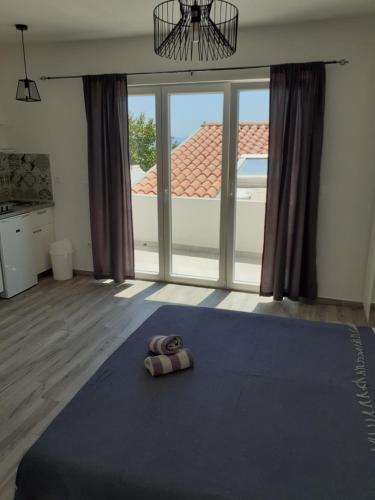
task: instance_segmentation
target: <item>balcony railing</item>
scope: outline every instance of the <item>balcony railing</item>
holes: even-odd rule
[[[174,272],[188,276],[202,268],[205,272],[205,276],[209,276],[211,266],[213,279],[217,270],[216,262],[218,258],[220,217],[220,199],[172,196],[171,205],[172,227],[173,263]],[[259,283],[264,228],[265,200],[258,196],[255,200],[237,198],[236,203],[235,242],[235,274],[238,281],[254,283]],[[157,206],[157,197],[152,195],[133,195],[133,214],[136,255],[136,269],[140,271],[158,269],[158,226],[156,222]]]

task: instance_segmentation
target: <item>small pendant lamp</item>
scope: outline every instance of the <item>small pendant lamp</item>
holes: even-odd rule
[[[23,32],[27,30],[29,26],[22,24],[16,24],[15,26],[18,31],[21,31],[22,41],[23,54],[25,74],[25,78],[18,80],[18,83],[16,96],[16,100],[27,102],[37,102],[41,101],[37,86],[35,81],[28,78],[27,71],[25,51],[24,41],[24,37]]]

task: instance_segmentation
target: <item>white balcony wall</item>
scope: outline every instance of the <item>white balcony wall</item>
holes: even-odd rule
[[[135,242],[144,242],[152,244],[158,242],[157,207],[157,197],[152,195],[138,195],[132,194],[132,204],[133,218],[134,238]]]
[[[172,226],[173,244],[185,247],[195,247],[211,249],[217,249],[219,245],[219,234],[220,200],[212,199],[181,197],[172,197]],[[265,203],[261,201],[239,200],[237,204],[236,239],[236,251],[262,254],[265,207]],[[133,195],[133,213],[135,242],[157,243],[157,227],[155,223],[157,210],[157,196],[143,195]]]
[[[239,200],[236,203],[236,241],[235,250],[241,252],[248,252],[256,254],[262,254],[263,250],[264,231],[265,209],[265,201]]]

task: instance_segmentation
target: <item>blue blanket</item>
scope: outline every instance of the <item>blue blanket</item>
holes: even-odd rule
[[[369,329],[194,307],[164,306],[149,318],[102,366],[60,414],[21,461],[17,477],[17,500],[272,500],[375,500],[375,334]],[[181,336],[194,355],[194,369],[156,378],[150,377],[143,365],[149,337],[160,331]]]

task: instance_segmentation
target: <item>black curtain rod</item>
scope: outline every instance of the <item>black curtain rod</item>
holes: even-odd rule
[[[192,74],[199,72],[212,72],[219,71],[240,70],[259,69],[266,68],[270,68],[278,65],[258,65],[256,66],[244,66],[232,67],[199,69],[177,70],[154,71],[152,72],[137,72],[123,73],[129,76],[153,75],[158,74]],[[81,78],[85,75],[68,75],[66,76],[41,76],[40,79],[43,80],[72,79]],[[326,65],[338,64],[343,66],[349,63],[349,61],[345,59],[338,60],[324,61]]]

